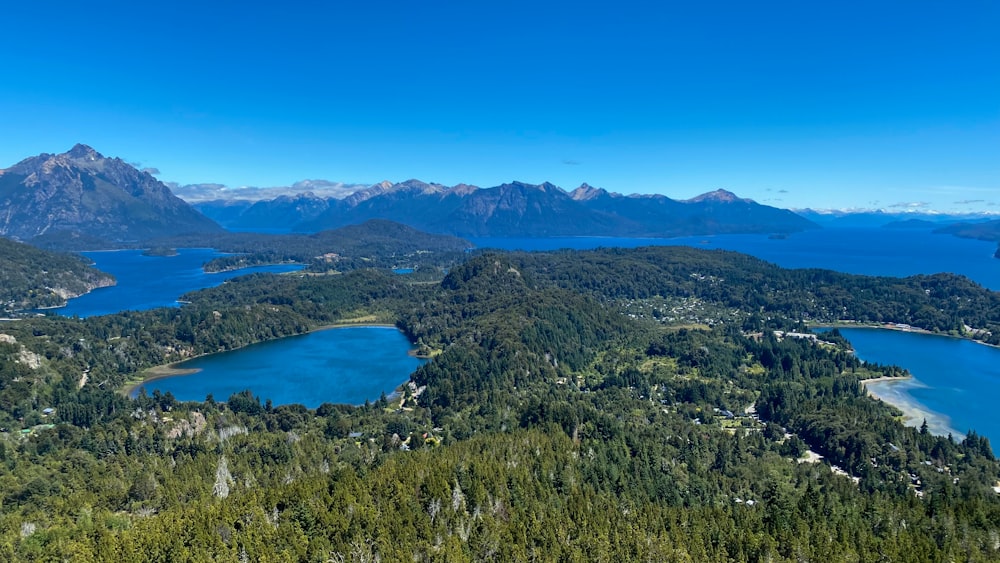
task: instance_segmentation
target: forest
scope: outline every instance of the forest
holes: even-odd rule
[[[86,260],[74,255],[48,251],[0,237],[0,310],[9,315],[19,310],[64,305],[67,298],[80,295],[96,287],[112,285],[116,282],[113,277],[90,266]]]
[[[282,234],[251,232],[205,232],[140,239],[131,241],[109,241],[74,232],[47,233],[31,239],[31,245],[53,251],[80,251],[100,249],[144,249],[148,253],[164,256],[172,255],[176,248],[211,248],[231,255],[214,259],[205,265],[206,272],[233,270],[256,265],[294,262],[305,265],[307,270],[318,272],[341,271],[358,268],[412,267],[422,265],[446,266],[464,258],[465,252],[473,246],[467,241],[451,236],[425,233],[402,224],[380,219],[372,219],[361,223],[309,234]],[[0,246],[0,261],[4,257],[6,248]],[[32,249],[38,255],[44,251]]]
[[[905,323],[939,332],[962,332],[967,325],[1000,334],[997,295],[959,277],[870,278],[816,270],[789,271],[737,253],[662,247],[549,253],[477,253],[446,269],[427,265],[416,277],[395,275],[383,268],[354,268],[337,275],[252,275],[184,296],[187,306],[79,319],[50,316],[0,324],[0,559],[14,561],[474,561],[991,561],[1000,558],[1000,500],[994,491],[1000,468],[987,439],[972,432],[960,439],[901,425],[898,411],[864,394],[861,379],[903,373],[896,367],[861,363],[835,330],[814,340],[783,337],[785,331],[808,331],[805,322],[840,320]],[[150,367],[343,322],[393,322],[432,360],[415,371],[400,393],[358,405],[275,405],[250,391],[183,404],[166,392],[129,398],[118,391]]]

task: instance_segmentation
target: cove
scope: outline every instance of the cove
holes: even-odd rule
[[[87,294],[69,300],[66,306],[49,310],[60,315],[84,317],[116,313],[125,310],[143,310],[161,307],[175,307],[179,305],[177,299],[188,292],[216,286],[233,277],[262,272],[281,273],[300,270],[302,266],[293,264],[270,265],[216,273],[206,273],[201,266],[211,259],[225,255],[209,248],[180,248],[175,256],[144,256],[142,250],[98,251],[80,253],[94,262],[96,268],[115,276],[117,282],[115,286],[97,289]]]
[[[263,401],[270,399],[274,405],[301,404],[313,409],[324,402],[358,404],[376,400],[384,393],[389,396],[424,361],[409,354],[412,348],[405,336],[395,327],[364,326],[326,329],[252,345],[237,350],[208,355],[175,364],[171,367],[182,370],[198,370],[188,375],[174,375],[145,382],[130,391],[132,397],[143,391],[150,395],[153,391],[170,392],[181,401],[203,401],[209,393],[218,401],[225,401],[232,394],[249,389]]]
[[[955,237],[923,230],[872,228],[826,228],[791,234],[786,237],[772,238],[765,235],[721,235],[668,238],[559,237],[547,238],[468,238],[478,247],[511,250],[545,251],[563,249],[592,249],[602,247],[632,248],[642,246],[663,246],[680,245],[708,249],[724,249],[748,254],[787,268],[819,268],[854,274],[903,277],[919,274],[950,272],[963,275],[990,289],[1000,290],[1000,260],[993,257],[997,249],[996,243]]]
[[[990,439],[992,444],[1000,444],[1000,421],[997,416],[997,408],[1000,404],[1000,349],[953,337],[871,328],[839,328],[840,333],[850,341],[859,359],[882,364],[894,364],[907,369],[913,375],[913,379],[868,383],[867,388],[885,401],[898,407],[907,414],[907,424],[918,427],[925,416],[932,433],[944,435],[951,432],[958,440],[970,429]]]

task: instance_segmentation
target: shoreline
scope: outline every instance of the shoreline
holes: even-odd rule
[[[237,268],[226,268],[218,270],[207,270],[202,265],[202,271],[207,275],[211,275],[224,274],[254,268],[264,268],[276,266],[299,266],[299,269],[286,272],[275,273],[277,275],[281,275],[299,272],[305,269],[308,265],[297,262],[276,262],[272,263],[267,263],[247,265],[241,266]]]
[[[183,360],[180,362],[176,362],[169,364],[161,365],[148,368],[142,372],[149,375],[138,382],[134,383],[128,383],[119,391],[127,397],[133,398],[140,387],[148,383],[162,379],[176,376],[191,375],[202,371],[202,368],[177,368],[176,365],[188,360]]]
[[[867,396],[875,400],[880,401],[897,409],[902,413],[901,422],[906,426],[919,428],[926,420],[930,434],[940,436],[952,435],[956,440],[964,439],[964,433],[957,431],[952,425],[951,419],[947,414],[934,411],[916,399],[905,390],[909,387],[924,385],[908,371],[905,376],[886,376],[860,380],[860,384],[864,387]],[[878,330],[889,330],[946,337],[977,342],[970,338],[938,333],[907,325],[900,326],[893,323],[881,323],[866,324],[842,321],[838,323],[807,323],[808,328],[844,328]]]
[[[400,330],[395,324],[362,321],[352,322],[348,320],[318,327],[301,333],[288,335],[273,339],[257,342],[229,350],[199,354],[185,359],[144,369],[137,373],[138,379],[131,379],[127,381],[118,389],[119,393],[129,398],[133,398],[139,388],[150,382],[171,377],[191,375],[202,371],[202,368],[179,368],[178,365],[186,362],[216,354],[231,352],[257,344],[276,341],[296,336],[302,336],[321,331],[346,328],[380,328]],[[421,359],[426,359],[416,355],[416,350],[412,342],[408,355]],[[407,383],[404,381],[394,389],[393,393],[402,392],[402,388]]]
[[[858,321],[843,320],[834,322],[805,322],[806,326],[811,329],[822,328],[842,328],[865,329],[887,330],[943,337],[966,341],[994,348],[1000,348],[1000,345],[987,343],[968,336],[936,332],[921,328],[908,325],[901,325],[898,323],[865,323]]]
[[[957,440],[964,439],[964,434],[956,430],[952,425],[950,417],[946,414],[934,411],[914,398],[906,391],[907,387],[923,385],[911,375],[904,376],[872,378],[860,381],[865,390],[868,397],[894,407],[902,413],[902,423],[906,426],[918,428],[926,421],[930,433],[937,436],[946,436],[950,434]]]
[[[867,388],[867,384],[876,384],[894,381],[904,381],[913,380],[913,375],[906,375],[904,376],[884,376],[875,378],[865,379],[860,380],[861,385]]]

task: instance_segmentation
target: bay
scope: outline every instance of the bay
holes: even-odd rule
[[[997,417],[997,407],[1000,403],[1000,349],[957,338],[944,336],[873,328],[839,328],[841,334],[850,341],[858,357],[866,361],[897,365],[907,369],[914,377],[909,380],[886,381],[866,384],[870,391],[909,414],[907,423],[918,427],[925,416],[932,432],[943,435],[950,432],[959,438],[971,429],[989,438],[993,444],[1000,444],[1000,421]]]
[[[181,401],[203,401],[209,393],[217,400],[223,401],[233,394],[249,389],[263,401],[270,399],[275,405],[300,403],[312,409],[325,402],[357,404],[377,400],[382,393],[391,394],[424,361],[409,354],[411,345],[403,334],[393,327],[366,326],[328,329],[256,344],[232,351],[208,355],[176,364],[174,368],[199,370],[194,374],[173,376],[149,381],[133,389],[132,396],[144,390],[149,395],[155,390],[170,392]]]
[[[846,228],[827,228],[791,234],[783,238],[772,238],[766,235],[722,235],[667,238],[557,237],[551,238],[469,238],[477,247],[516,250],[592,249],[602,247],[632,248],[642,246],[672,246],[679,245],[710,249],[723,249],[745,253],[787,268],[819,268],[855,274],[903,277],[919,274],[949,272],[963,275],[990,289],[1000,290],[1000,260],[993,257],[998,248],[996,243],[936,234],[924,229]]]
[[[178,306],[178,298],[188,292],[218,285],[234,277],[260,272],[281,273],[299,270],[303,266],[292,264],[269,265],[216,273],[206,273],[201,266],[212,259],[226,255],[209,248],[181,248],[175,256],[144,256],[142,250],[98,251],[81,253],[94,262],[97,269],[114,275],[117,281],[115,286],[96,289],[89,293],[69,300],[66,306],[49,310],[61,315],[85,317],[115,313],[126,310],[144,310],[153,308]]]

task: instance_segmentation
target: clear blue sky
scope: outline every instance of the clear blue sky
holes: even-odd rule
[[[511,180],[549,181],[570,189],[584,182],[619,192],[660,193],[683,199],[717,187],[785,207],[861,207],[924,204],[937,209],[1000,209],[1000,2],[989,0],[858,2],[523,2],[437,1],[95,2],[15,2],[4,6],[0,48],[0,167],[41,152],[62,152],[81,141],[104,153],[159,169],[165,182],[276,186],[307,178],[366,183],[409,179],[490,186]]]

